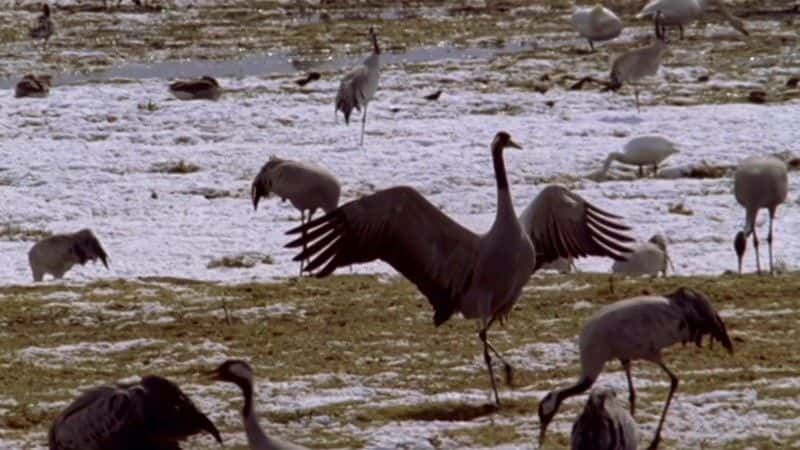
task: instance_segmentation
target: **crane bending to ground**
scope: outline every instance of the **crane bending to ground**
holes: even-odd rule
[[[497,193],[497,207],[494,223],[486,234],[478,235],[455,222],[411,187],[395,187],[352,201],[321,217],[289,231],[303,236],[288,243],[287,247],[308,246],[294,260],[310,259],[305,269],[319,277],[330,275],[336,268],[378,259],[387,262],[417,286],[434,308],[434,325],[445,323],[456,312],[479,322],[479,333],[496,403],[500,404],[495,382],[490,351],[504,363],[507,382],[511,377],[511,367],[487,340],[487,333],[494,320],[506,318],[532,273],[544,264],[560,257],[595,255],[623,259],[629,250],[626,243],[634,240],[625,233],[630,229],[619,221],[619,217],[603,211],[561,186],[549,186],[540,193],[518,219],[515,215],[503,158],[505,148],[520,148],[507,132],[498,132],[491,145]]]

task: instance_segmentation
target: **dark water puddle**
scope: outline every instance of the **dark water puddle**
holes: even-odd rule
[[[304,57],[299,58],[290,54],[269,53],[256,56],[250,56],[233,60],[191,60],[169,61],[154,63],[137,63],[123,64],[99,71],[86,74],[72,74],[66,73],[55,75],[53,79],[55,85],[94,83],[115,80],[133,80],[154,78],[167,79],[208,75],[215,77],[238,77],[277,74],[286,74],[308,70],[330,71],[343,69],[354,65],[363,58]],[[403,52],[382,54],[382,65],[418,63],[449,59],[465,60],[469,59],[488,58],[501,54],[516,53],[531,49],[529,45],[514,43],[496,47],[455,47],[449,46],[416,48]],[[0,79],[0,89],[10,89],[15,85],[19,77]]]

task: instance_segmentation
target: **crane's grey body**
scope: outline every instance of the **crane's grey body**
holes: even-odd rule
[[[708,4],[708,0],[653,0],[644,6],[642,10],[636,18],[655,17],[659,11],[662,15],[662,26],[677,26],[680,30],[680,38],[683,39],[684,35],[684,26],[689,24],[700,18],[706,11]],[[723,1],[719,0],[712,0],[716,5],[728,23],[741,33],[745,35],[749,34],[742,20],[732,15]]]
[[[758,272],[761,272],[757,233],[754,227],[759,209],[766,208],[769,214],[769,228],[768,241],[770,265],[770,272],[773,273],[773,253],[772,249],[773,235],[773,222],[778,205],[784,202],[788,193],[788,179],[787,166],[783,161],[771,156],[752,156],[740,162],[734,175],[734,194],[738,203],[745,208],[745,216],[744,227],[735,237],[735,247],[739,262],[739,270],[741,274],[742,259],[746,245],[746,238],[752,233]]]
[[[625,83],[631,83],[634,89],[637,111],[639,111],[639,92],[636,83],[640,80],[646,77],[655,75],[660,67],[663,56],[667,49],[667,45],[661,30],[661,14],[656,14],[655,21],[655,41],[647,46],[629,51],[619,56],[613,60],[610,73],[610,80],[612,86],[618,87]]]
[[[213,423],[185,396],[175,384],[164,378],[150,375],[142,378],[138,383],[113,386],[101,386],[87,391],[70,404],[54,421],[49,433],[49,450],[180,450],[179,442],[192,435],[205,431],[213,435],[216,440],[221,443],[220,435]]]
[[[610,388],[594,388],[590,394],[583,411],[579,416],[573,426],[571,436],[571,450],[637,450],[637,443],[636,423],[630,413],[617,398],[614,390]]]
[[[590,44],[590,48],[594,51],[594,42],[600,42],[613,39],[620,35],[623,28],[623,24],[619,17],[610,10],[599,4],[591,8],[580,8],[574,11],[570,19],[570,23],[579,33],[583,37],[587,39]]]
[[[342,80],[339,86],[335,100],[335,118],[338,111],[342,111],[348,125],[353,108],[360,111],[363,109],[360,144],[363,145],[367,107],[377,90],[379,82],[380,60],[380,48],[374,30],[371,26],[369,33],[373,46],[373,52],[364,60],[362,64],[348,73]]]
[[[539,414],[541,423],[540,442],[544,441],[547,426],[555,415],[561,403],[566,399],[584,392],[592,386],[608,361],[615,359],[621,361],[628,380],[631,415],[635,412],[635,390],[631,379],[630,365],[632,360],[645,360],[658,364],[671,380],[670,389],[654,438],[649,448],[654,449],[658,447],[662,427],[673,395],[678,385],[678,379],[664,364],[661,350],[678,342],[694,342],[699,347],[704,335],[709,334],[712,340],[718,340],[732,354],[733,347],[724,324],[706,296],[699,292],[686,288],[680,288],[675,292],[662,296],[651,296],[637,297],[619,301],[602,308],[586,321],[582,327],[579,339],[581,373],[577,382],[569,387],[552,391],[543,398],[539,405]]]
[[[288,234],[303,234],[286,246],[305,248],[294,260],[311,259],[306,269],[321,277],[327,276],[338,267],[380,259],[390,264],[418,287],[434,308],[434,324],[438,326],[448,320],[454,312],[461,312],[464,317],[480,321],[479,336],[484,345],[484,354],[495,398],[499,402],[492,369],[490,351],[505,363],[506,375],[510,379],[510,367],[487,340],[486,333],[495,319],[505,319],[531,275],[538,267],[557,258],[592,255],[620,257],[629,250],[622,242],[632,241],[623,233],[629,228],[616,221],[617,217],[602,211],[560,186],[547,186],[534,200],[519,219],[515,217],[502,154],[504,147],[517,147],[506,132],[498,132],[491,146],[497,190],[497,213],[491,229],[481,236],[459,225],[410,187],[390,188],[345,204],[325,216],[289,231]]]
[[[29,264],[32,271],[34,281],[42,281],[45,274],[49,274],[59,280],[76,264],[81,264],[98,259],[108,268],[106,253],[93,233],[87,228],[74,233],[53,235],[40,241],[33,245],[28,254]]]
[[[253,379],[251,367],[243,360],[227,360],[212,372],[213,379],[233,383],[240,387],[245,401],[242,411],[242,418],[248,443],[248,447],[252,450],[309,450],[302,446],[267,435],[259,424],[253,400]]]
[[[638,166],[640,177],[644,175],[643,167],[653,167],[654,176],[657,173],[658,167],[667,157],[679,152],[675,144],[667,139],[660,136],[641,136],[630,140],[624,147],[622,152],[613,152],[609,154],[604,163],[601,173],[606,174],[613,160],[624,164]]]
[[[30,97],[43,98],[48,96],[51,82],[51,77],[46,75],[39,75],[27,74],[19,81],[15,87],[15,98]]]
[[[667,273],[667,267],[670,261],[667,249],[666,239],[661,234],[657,234],[651,237],[649,241],[637,245],[633,248],[633,252],[624,260],[613,262],[612,269],[613,273],[633,275],[647,275],[656,276],[660,273],[665,277]]]

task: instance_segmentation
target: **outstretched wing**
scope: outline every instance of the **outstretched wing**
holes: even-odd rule
[[[327,276],[339,267],[376,260],[385,261],[414,283],[428,299],[435,310],[434,323],[438,325],[446,321],[459,306],[461,297],[468,288],[478,254],[479,239],[476,234],[455,222],[410,187],[395,187],[352,201],[317,219],[291,230],[287,234],[301,234],[286,247],[306,247],[306,250],[295,256],[295,260],[311,259],[305,269],[319,277]]]
[[[522,213],[519,219],[524,229],[530,237],[536,252],[536,269],[547,263],[562,257],[606,256],[618,260],[624,260],[633,249],[627,244],[635,242],[634,238],[626,233],[631,229],[621,221],[621,217],[607,212],[586,201],[580,196],[559,185],[551,185],[544,188]]]
[[[71,250],[76,256],[80,264],[84,264],[88,261],[98,259],[100,259],[106,268],[108,268],[107,255],[101,244],[93,233],[89,229],[84,229],[75,234]]]
[[[104,386],[88,390],[65,409],[55,420],[49,432],[49,450],[99,450],[116,447],[135,437],[136,430],[141,428],[143,414],[141,406],[126,390],[108,386]]]

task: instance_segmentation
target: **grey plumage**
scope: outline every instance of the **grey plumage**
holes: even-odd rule
[[[769,215],[769,233],[767,238],[769,251],[770,273],[773,273],[773,223],[778,205],[784,202],[788,193],[788,181],[787,166],[783,161],[771,156],[754,156],[744,159],[738,166],[734,175],[734,193],[738,203],[744,207],[746,211],[745,221],[743,230],[738,232],[734,239],[734,247],[737,254],[739,274],[742,270],[742,261],[746,246],[746,238],[752,233],[758,273],[761,272],[759,251],[758,247],[759,243],[755,227],[755,223],[758,211],[763,208],[767,208]]]
[[[15,88],[15,97],[19,98],[24,97],[37,97],[41,98],[46,97],[49,93],[49,89],[51,82],[51,77],[47,75],[39,75],[27,74],[18,82]]]
[[[39,39],[43,40],[43,49],[46,48],[49,39],[54,32],[55,28],[50,16],[50,6],[46,3],[42,3],[42,13],[38,18],[29,32],[30,37],[35,40]]]
[[[579,344],[581,375],[576,383],[566,388],[551,391],[539,402],[540,434],[540,444],[544,441],[547,427],[557,412],[562,402],[589,389],[594,383],[608,361],[615,359],[621,361],[628,380],[631,415],[635,413],[635,390],[631,379],[630,365],[633,360],[645,360],[657,364],[671,378],[670,390],[654,437],[649,449],[656,449],[659,444],[661,431],[670,403],[679,381],[663,362],[662,349],[680,342],[693,342],[700,348],[702,338],[707,335],[721,343],[732,354],[733,348],[724,323],[714,309],[706,295],[688,288],[680,288],[674,292],[663,296],[637,297],[619,301],[602,308],[584,323],[580,333]]]
[[[500,403],[493,376],[490,351],[504,363],[508,380],[512,369],[487,340],[487,331],[493,322],[508,315],[530,276],[541,264],[563,257],[595,254],[608,256],[625,247],[614,240],[626,227],[616,223],[615,219],[558,185],[544,188],[519,220],[515,215],[502,154],[506,147],[519,148],[506,132],[498,132],[491,145],[497,189],[497,207],[494,223],[486,234],[478,235],[456,223],[411,187],[390,188],[348,203],[323,216],[287,233],[304,235],[288,243],[287,247],[308,246],[294,260],[311,259],[306,269],[323,278],[339,267],[380,259],[388,263],[417,286],[434,308],[434,324],[438,326],[448,320],[454,312],[479,321],[479,337],[484,345],[484,355],[496,402]]]
[[[213,380],[229,382],[235,384],[241,389],[244,399],[244,405],[242,411],[242,417],[249,448],[253,450],[308,450],[307,448],[267,435],[259,424],[253,400],[254,391],[252,370],[248,363],[242,360],[231,359],[224,362],[211,373]]]
[[[29,263],[33,274],[34,281],[42,281],[44,275],[49,273],[58,280],[77,263],[83,265],[87,262],[100,259],[105,267],[108,268],[107,254],[98,240],[91,230],[84,229],[75,233],[55,235],[44,239],[33,245],[28,254]]]
[[[218,442],[222,442],[218,431],[214,425],[173,382],[158,376],[151,375],[143,377],[139,383],[96,387],[83,393],[55,418],[49,433],[49,450],[178,450],[180,441],[203,431],[209,432]]]
[[[353,108],[360,111],[363,109],[360,144],[363,145],[367,108],[368,104],[373,98],[378,86],[380,63],[380,49],[374,29],[370,26],[369,33],[373,46],[373,53],[365,59],[362,64],[347,74],[342,80],[339,86],[335,100],[335,118],[339,111],[343,112],[347,124],[348,125]]]
[[[629,51],[619,56],[613,60],[610,75],[610,80],[612,88],[617,89],[625,83],[632,83],[634,88],[636,106],[638,111],[640,106],[639,101],[639,93],[638,88],[635,83],[644,77],[655,75],[660,67],[662,58],[667,49],[667,45],[661,27],[661,14],[657,12],[654,22],[656,39],[653,43],[647,46]]]
[[[577,419],[573,426],[571,436],[571,450],[637,450],[637,440],[636,425],[630,413],[617,398],[614,390],[610,388],[597,388],[592,390],[582,412]]]

